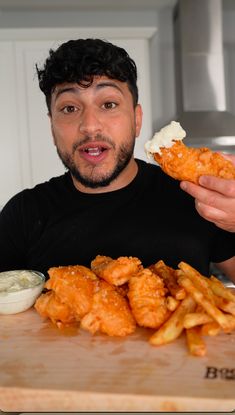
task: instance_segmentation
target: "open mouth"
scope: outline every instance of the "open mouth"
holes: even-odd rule
[[[98,146],[96,147],[88,147],[83,149],[82,151],[90,155],[91,156],[96,157],[103,153],[103,152],[107,150],[107,148],[106,147]]]
[[[99,162],[105,159],[108,154],[109,146],[102,143],[103,144],[99,143],[88,143],[88,144],[81,146],[79,150],[82,157],[83,158],[88,161],[93,162]]]

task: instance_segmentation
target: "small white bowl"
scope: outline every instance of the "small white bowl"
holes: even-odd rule
[[[9,292],[0,292],[0,314],[14,314],[22,312],[30,308],[35,302],[37,298],[41,293],[43,289],[45,282],[45,276],[41,273],[37,271],[27,270],[18,270],[14,271],[9,271],[6,273],[14,273],[14,275],[19,272],[26,271],[35,274],[40,278],[38,284],[32,287],[25,288],[23,287],[17,291]],[[0,275],[0,280],[2,276],[5,272],[1,272]]]

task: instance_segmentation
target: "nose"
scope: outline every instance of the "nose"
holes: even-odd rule
[[[100,118],[97,113],[93,108],[89,107],[85,109],[84,109],[81,115],[79,129],[82,134],[90,135],[94,135],[101,132],[102,128],[102,126]]]

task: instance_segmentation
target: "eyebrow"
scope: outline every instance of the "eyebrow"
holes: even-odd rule
[[[55,93],[55,99],[56,101],[58,97],[62,94],[68,92],[77,93],[77,88],[73,87],[58,87],[58,89],[54,91]]]
[[[96,85],[96,88],[99,89],[107,87],[112,87],[116,89],[123,94],[123,92],[121,88],[114,82],[110,81],[102,81]]]
[[[62,94],[68,92],[75,94],[79,93],[79,89],[77,87],[73,86],[67,86],[63,87],[58,87],[57,91],[55,91],[55,100]],[[123,96],[123,92],[122,90],[115,82],[109,81],[102,81],[96,85],[95,88],[96,89],[98,90],[109,87],[117,89]]]

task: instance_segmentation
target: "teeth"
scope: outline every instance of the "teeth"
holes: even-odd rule
[[[101,153],[99,152],[89,151],[89,154],[93,156],[97,156]]]
[[[94,148],[94,147],[90,148],[86,148],[85,151],[91,155],[93,156],[97,156],[103,151],[98,147]]]

